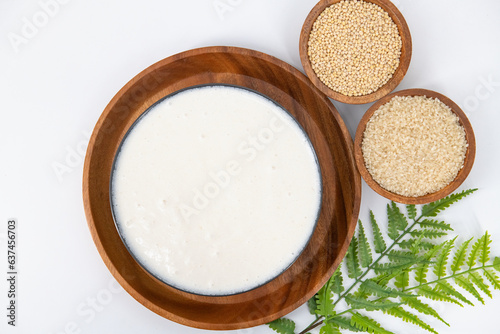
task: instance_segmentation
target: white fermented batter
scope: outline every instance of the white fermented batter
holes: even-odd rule
[[[305,246],[314,228],[321,200],[321,184],[318,165],[309,140],[288,113],[268,99],[245,89],[225,86],[207,86],[187,90],[164,99],[143,116],[126,138],[116,159],[112,182],[112,200],[115,217],[121,233],[132,253],[146,269],[165,282],[183,290],[206,295],[221,295],[238,293],[252,289],[276,277],[292,263]]]

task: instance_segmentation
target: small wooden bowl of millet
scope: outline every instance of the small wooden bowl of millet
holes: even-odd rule
[[[390,93],[399,85],[408,70],[412,53],[412,44],[410,31],[402,14],[390,0],[321,0],[311,11],[304,22],[300,37],[299,49],[301,61],[306,74],[315,86],[327,96],[340,102],[351,104],[363,104],[376,101]]]

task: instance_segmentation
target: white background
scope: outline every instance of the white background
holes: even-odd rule
[[[142,306],[121,289],[116,288],[92,241],[84,215],[81,192],[83,156],[90,132],[107,103],[122,86],[144,68],[168,56],[192,48],[215,45],[228,45],[252,48],[275,56],[302,70],[299,58],[298,43],[301,26],[316,0],[195,0],[187,1],[73,0],[52,8],[52,16],[43,15],[43,4],[51,0],[33,1],[0,0],[0,94],[1,100],[0,147],[0,267],[5,272],[5,228],[8,217],[19,221],[19,301],[18,325],[15,329],[6,325],[7,286],[3,274],[0,275],[0,333],[202,333],[160,317]],[[496,0],[399,0],[397,4],[405,16],[412,32],[414,49],[412,62],[408,74],[398,89],[419,87],[439,91],[456,101],[466,112],[475,130],[478,146],[475,166],[462,188],[479,187],[480,191],[447,212],[446,216],[463,240],[488,230],[494,237],[494,253],[500,256],[500,221],[498,217],[500,198],[500,180],[498,173],[500,154],[499,128],[500,120],[500,2]],[[487,300],[486,306],[467,307],[433,304],[452,327],[432,321],[439,333],[498,333],[497,321],[500,308],[500,293],[496,290],[493,300]],[[369,208],[373,209],[383,222],[386,201],[364,185],[360,218],[366,222]],[[334,102],[352,134],[369,105],[351,106]],[[421,333],[415,327],[381,317],[381,322],[396,333]],[[303,328],[311,319],[303,307],[290,315]],[[243,333],[272,333],[267,327],[262,326]],[[26,29],[30,22],[39,24],[37,31]],[[55,172],[54,166],[67,166],[63,174]],[[214,5],[227,5],[219,12]]]

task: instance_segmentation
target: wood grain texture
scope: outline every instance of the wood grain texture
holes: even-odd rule
[[[394,4],[388,0],[366,0],[364,1],[378,5],[388,13],[397,26],[402,40],[402,52],[400,58],[400,64],[393,76],[386,84],[376,91],[368,95],[353,97],[347,96],[331,89],[322,82],[316,75],[313,69],[308,56],[308,43],[310,34],[314,23],[320,14],[328,7],[343,0],[322,0],[311,10],[304,23],[301,32],[299,46],[300,58],[306,74],[317,88],[332,99],[349,104],[364,104],[376,101],[390,93],[396,88],[403,79],[407,72],[411,61],[412,51],[412,44],[411,33],[404,17]]]
[[[110,102],[99,119],[91,138],[85,161],[83,179],[83,200],[89,228],[101,257],[118,282],[137,300],[145,306],[163,317],[188,326],[214,330],[226,330],[250,327],[266,323],[285,315],[304,303],[316,293],[333,273],[344,256],[355,229],[361,199],[361,179],[355,165],[352,140],[340,116],[330,101],[310,83],[307,77],[291,66],[273,57],[256,51],[232,47],[209,47],[184,52],[162,60],[143,71],[123,87]],[[112,163],[120,143],[126,132],[136,119],[154,103],[165,96],[181,89],[196,85],[213,83],[236,85],[257,91],[279,103],[293,115],[308,134],[318,156],[323,182],[322,206],[317,226],[310,242],[292,266],[274,280],[254,290],[236,295],[219,297],[202,296],[180,291],[161,282],[150,275],[133,259],[122,242],[113,222],[109,197],[109,188]]]
[[[377,102],[364,114],[358,126],[355,137],[355,158],[357,167],[362,177],[371,188],[379,194],[395,202],[406,204],[425,204],[439,200],[447,196],[457,189],[465,180],[469,174],[474,163],[476,150],[476,145],[475,136],[471,125],[467,117],[460,107],[449,98],[439,93],[424,89],[409,89],[390,94]],[[437,192],[418,197],[407,197],[392,193],[381,187],[372,177],[366,168],[362,152],[362,142],[364,133],[368,122],[376,110],[396,96],[425,96],[431,98],[437,98],[451,108],[452,111],[458,116],[460,123],[464,128],[468,145],[463,168],[459,172],[455,179],[449,185]]]

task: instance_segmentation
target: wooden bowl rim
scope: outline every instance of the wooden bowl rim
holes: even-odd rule
[[[343,0],[321,0],[312,9],[305,20],[300,34],[299,51],[302,65],[306,74],[314,85],[327,96],[337,101],[348,104],[364,104],[376,101],[392,92],[401,82],[405,76],[410,66],[412,54],[412,42],[411,33],[407,23],[404,17],[397,7],[390,0],[363,0],[378,5],[388,13],[397,26],[402,40],[402,53],[400,59],[400,64],[393,75],[390,80],[376,91],[367,95],[359,96],[348,96],[335,91],[328,87],[318,78],[311,65],[308,54],[308,40],[314,23],[321,13],[328,7]]]
[[[329,115],[334,119],[339,129],[339,136],[345,139],[345,145],[349,168],[352,173],[352,187],[353,194],[352,205],[346,209],[351,216],[351,220],[346,222],[346,237],[342,244],[338,246],[341,250],[332,264],[321,276],[323,282],[319,282],[292,305],[272,314],[269,314],[245,323],[205,323],[191,319],[187,319],[163,309],[159,309],[158,305],[150,301],[132,286],[124,276],[118,270],[106,251],[106,247],[103,243],[95,227],[94,213],[91,207],[91,199],[89,195],[89,172],[94,149],[94,145],[89,145],[85,158],[83,178],[83,195],[85,212],[92,237],[102,259],[112,274],[128,293],[147,308],[163,317],[181,324],[197,328],[216,330],[226,330],[246,328],[266,323],[287,314],[304,303],[317,292],[333,273],[342,259],[354,233],[360,208],[361,196],[361,179],[355,164],[353,151],[353,142],[347,128],[340,115],[328,98],[322,94],[312,85],[307,77],[291,65],[277,58],[258,51],[236,47],[220,46],[213,46],[188,50],[171,56],[159,61],[143,70],[123,86],[110,101],[101,115],[93,131],[90,143],[94,143],[105,122],[120,98],[132,89],[137,80],[160,68],[183,59],[211,53],[223,53],[230,57],[233,53],[239,56],[252,57],[271,64],[290,74],[308,86],[317,101],[321,100],[330,111]],[[199,296],[216,300],[239,295],[216,297]]]
[[[362,177],[369,186],[376,192],[382,196],[392,201],[404,204],[417,204],[415,205],[425,204],[439,200],[447,196],[457,189],[465,180],[469,174],[474,163],[476,151],[476,144],[474,132],[471,124],[463,110],[453,101],[445,95],[431,90],[419,88],[409,89],[396,92],[389,95],[376,102],[373,106],[369,108],[360,121],[356,131],[354,145],[354,151],[357,167]],[[452,182],[439,191],[422,196],[416,197],[409,197],[396,194],[389,191],[381,187],[373,178],[366,167],[362,152],[362,142],[367,123],[378,109],[396,96],[425,96],[429,98],[437,98],[448,106],[458,117],[461,124],[464,128],[468,145],[465,157],[464,165]]]

